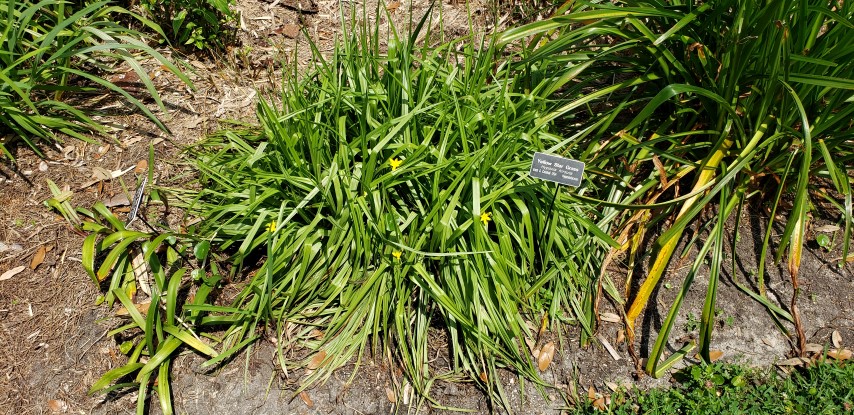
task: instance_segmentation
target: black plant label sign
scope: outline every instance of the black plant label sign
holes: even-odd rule
[[[550,154],[536,152],[533,157],[530,174],[533,177],[575,187],[580,186],[585,164],[583,162]]]

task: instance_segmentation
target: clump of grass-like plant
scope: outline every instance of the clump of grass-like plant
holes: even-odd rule
[[[145,105],[123,88],[105,78],[116,62],[125,62],[139,77],[149,94],[162,109],[163,105],[148,75],[140,64],[139,55],[155,59],[186,82],[190,81],[176,67],[158,52],[140,40],[140,34],[116,22],[116,18],[121,15],[136,19],[156,31],[161,31],[158,26],[120,7],[110,5],[109,1],[82,3],[60,1],[1,0],[0,5],[0,105],[0,150],[6,158],[14,158],[7,146],[19,139],[38,153],[39,143],[60,141],[62,134],[90,142],[89,133],[101,134],[106,131],[102,125],[91,117],[92,112],[66,100],[72,96],[76,99],[85,94],[102,94],[105,90],[118,94],[138,109],[162,129],[167,129]]]
[[[233,255],[234,273],[251,275],[232,304],[242,319],[225,333],[226,346],[238,343],[262,330],[276,338],[280,366],[287,374],[302,366],[312,368],[307,383],[323,379],[333,370],[370,350],[398,361],[418,393],[425,396],[438,373],[430,367],[427,344],[431,328],[446,330],[454,373],[464,373],[500,400],[504,398],[497,384],[499,368],[508,368],[540,383],[526,343],[537,339],[537,329],[543,321],[577,324],[589,335],[596,320],[591,312],[602,259],[612,240],[599,228],[606,219],[589,204],[575,202],[552,184],[530,178],[528,172],[534,150],[574,156],[574,138],[560,135],[552,123],[543,123],[538,117],[549,103],[510,72],[496,45],[468,38],[430,47],[416,45],[424,20],[403,38],[391,26],[386,54],[380,49],[378,32],[363,26],[343,37],[328,60],[315,50],[313,70],[303,76],[288,75],[279,106],[263,101],[258,106],[259,129],[217,132],[192,152],[198,162],[201,190],[181,194],[190,212],[201,217],[200,236]],[[292,361],[288,351],[306,347],[312,352],[302,360]]]
[[[776,320],[793,322],[799,351],[804,352],[804,338],[797,309],[798,271],[812,213],[820,209],[839,220],[845,259],[853,232],[851,178],[854,102],[854,6],[851,2],[801,1],[746,1],[722,0],[699,2],[674,0],[663,2],[573,2],[565,14],[502,33],[501,42],[526,41],[526,57],[517,63],[534,77],[549,79],[564,105],[540,118],[600,127],[589,131],[586,159],[602,189],[597,202],[625,211],[614,233],[624,249],[628,249],[630,270],[642,255],[639,251],[646,230],[669,219],[669,223],[655,241],[649,273],[639,284],[625,313],[629,334],[634,334],[634,321],[642,313],[689,224],[700,224],[696,235],[708,234],[663,325],[646,367],[657,377],[693,347],[691,343],[663,363],[660,359],[684,295],[709,254],[709,283],[700,326],[699,343],[702,357],[708,362],[718,282],[724,263],[725,224],[729,218],[739,218],[752,201],[767,210],[769,219],[760,254],[756,281],[739,280],[733,236],[732,277],[745,292],[763,304]],[[776,244],[776,261],[786,255],[794,293],[789,304],[776,304],[765,294],[765,254]],[[771,239],[779,215],[786,215],[779,244]],[[700,213],[713,205],[717,211],[713,220],[699,221]]]

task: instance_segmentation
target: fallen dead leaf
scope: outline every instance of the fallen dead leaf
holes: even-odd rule
[[[401,2],[399,1],[391,1],[386,7],[387,10],[391,12],[393,12],[395,11],[401,6]]]
[[[30,270],[34,270],[40,265],[44,262],[45,257],[46,253],[46,249],[44,245],[37,250],[32,259],[30,265]]]
[[[148,161],[144,159],[143,159],[139,161],[138,161],[134,170],[134,173],[138,173],[136,174],[142,173],[147,171],[148,167]]]
[[[95,184],[103,181],[112,179],[117,178],[134,169],[136,166],[131,166],[124,170],[118,170],[110,171],[97,166],[93,168],[92,180],[86,182],[82,184],[79,188],[84,189],[89,187]]]
[[[403,404],[405,405],[409,405],[410,403],[410,397],[412,393],[412,387],[410,383],[406,382],[404,386],[402,396]]]
[[[137,136],[133,136],[126,139],[122,142],[122,146],[127,147],[128,147],[135,144],[143,139],[143,137],[139,135],[135,135]]]
[[[597,338],[602,344],[609,353],[614,360],[617,361],[621,359],[619,354],[610,343],[604,336],[602,333],[597,335]]]
[[[532,354],[533,354],[535,358],[537,357],[535,353],[534,352],[536,348],[536,344],[534,340],[530,338],[526,337],[525,342]]]
[[[612,313],[601,313],[600,316],[600,320],[615,323],[619,323],[621,322],[621,318],[616,314]]]
[[[834,347],[838,349],[842,347],[842,338],[840,333],[836,330],[834,330],[831,335],[831,340]]]
[[[605,397],[600,397],[593,402],[593,406],[599,410],[600,411],[605,411],[606,407],[605,402]]]
[[[62,413],[67,411],[68,407],[67,403],[63,400],[49,400],[47,404],[50,411],[54,413]]]
[[[709,353],[709,357],[712,363],[718,360],[723,357],[724,353],[720,350],[710,350]]]
[[[777,363],[777,366],[800,366],[808,364],[810,360],[805,358],[799,357],[795,357],[793,358],[787,359]]]
[[[813,343],[809,343],[805,345],[805,352],[810,353],[822,353],[824,349],[822,345],[817,344]]]
[[[286,24],[281,27],[275,30],[276,33],[284,35],[285,37],[293,39],[298,37],[300,30],[300,26],[295,24]]]
[[[828,356],[837,360],[847,360],[851,359],[852,355],[852,351],[848,349],[837,349],[833,350],[829,350],[827,354]]]
[[[0,275],[0,281],[7,280],[13,277],[24,270],[27,267],[23,266],[18,266],[7,271]]]
[[[299,393],[299,396],[304,403],[310,408],[314,406],[313,402],[310,397],[307,391],[303,391]]]
[[[616,392],[619,387],[616,383],[612,382],[605,382],[605,384],[611,391]]]
[[[135,303],[134,306],[141,314],[146,315],[150,307],[150,302],[142,302],[140,303]],[[129,315],[128,310],[124,307],[119,307],[116,311],[116,316],[125,316]]]
[[[395,393],[388,387],[386,387],[385,390],[387,399],[392,403],[396,403],[397,401],[397,397]]]
[[[623,343],[625,340],[625,331],[621,329],[619,330],[618,330],[615,342],[618,344]]]
[[[321,366],[326,358],[327,355],[325,351],[321,350],[315,354],[309,362],[307,368],[311,370],[315,370]]]
[[[596,398],[596,392],[595,388],[591,385],[588,389],[588,398],[589,400],[594,401]]]
[[[839,226],[833,225],[824,225],[819,227],[815,228],[814,232],[831,233],[840,230]]]
[[[108,198],[101,201],[106,207],[110,207],[125,206],[130,205],[130,201],[128,197],[125,193],[120,193]]]
[[[480,381],[481,379],[484,383],[488,382],[488,378],[486,373],[485,372],[481,372],[479,375]]]
[[[545,371],[549,366],[553,359],[555,351],[555,343],[550,341],[543,346],[537,358],[538,363],[538,367],[540,371]]]

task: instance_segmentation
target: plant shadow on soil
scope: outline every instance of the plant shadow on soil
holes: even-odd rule
[[[277,62],[279,54],[291,56],[298,46],[308,52],[302,33],[293,39],[276,32],[283,24],[302,24],[323,50],[329,50],[339,29],[337,1],[318,1],[321,13],[300,18],[295,11],[247,1],[238,2],[247,25],[240,35],[245,49],[230,52],[232,65],[190,58],[196,91],[188,91],[167,74],[155,78],[168,112],[158,113],[175,135],[169,138],[140,115],[119,112],[104,121],[123,127],[114,134],[115,141],[97,145],[68,140],[58,149],[45,148],[45,160],[19,148],[17,164],[0,166],[0,274],[21,265],[26,269],[0,284],[0,413],[17,414],[66,413],[133,414],[135,391],[104,397],[85,394],[102,373],[123,363],[117,340],[105,334],[122,323],[106,307],[94,305],[99,293],[80,265],[82,237],[41,203],[50,197],[46,178],[74,190],[74,206],[87,206],[134,188],[142,172],[83,188],[95,168],[124,169],[146,159],[149,143],[154,145],[158,162],[156,172],[165,181],[180,181],[193,176],[180,162],[182,145],[190,145],[226,118],[252,121],[256,91],[273,91],[279,79],[267,68],[242,68],[245,62]],[[273,344],[260,340],[247,360],[245,354],[211,373],[197,371],[201,358],[191,353],[182,354],[174,363],[172,391],[176,413],[211,414],[331,413],[336,414],[437,413],[446,411],[415,403],[397,406],[389,399],[386,388],[394,392],[401,380],[399,371],[382,358],[367,355],[353,378],[354,364],[341,368],[325,383],[309,389],[303,397],[295,395],[298,377],[284,378],[276,363]],[[741,223],[737,275],[724,268],[718,294],[719,324],[713,335],[713,348],[724,351],[724,360],[765,367],[789,356],[791,342],[777,330],[764,308],[740,291],[731,279],[752,282],[767,219],[762,213],[750,213]],[[511,401],[511,409],[519,413],[559,413],[569,384],[606,391],[605,382],[643,387],[666,386],[669,377],[634,379],[635,369],[624,344],[616,341],[623,324],[603,321],[597,334],[615,346],[619,361],[598,345],[579,347],[576,326],[554,335],[559,348],[551,365],[541,376],[556,387],[543,396],[528,382],[520,389],[519,378],[503,372],[501,381]],[[805,252],[800,273],[803,290],[799,301],[808,343],[827,344],[833,330],[840,331],[844,345],[854,344],[854,272],[850,263],[840,270],[832,259],[840,257],[838,249],[828,252],[811,244]],[[698,248],[692,247],[686,259],[674,259],[643,316],[638,345],[641,356],[647,355],[669,304]],[[435,382],[430,395],[441,405],[486,413],[492,410],[484,394],[469,383]],[[694,335],[689,314],[700,315],[709,277],[707,268],[697,276],[679,315],[668,346],[671,353]],[[773,302],[786,305],[792,292],[786,271],[769,260],[766,279]],[[447,343],[438,328],[431,344],[432,374],[449,370]],[[443,5],[448,33],[454,35],[466,32],[465,6]],[[618,288],[624,283],[625,267],[615,263],[612,276]],[[414,1],[413,13],[425,13],[428,1]],[[32,258],[44,247],[44,261],[32,270]],[[600,312],[615,312],[614,305],[603,301]],[[307,54],[296,56],[298,65],[308,65]],[[154,398],[149,404],[150,413],[161,412]],[[635,279],[644,277],[643,266],[635,272]],[[181,218],[170,217],[169,221],[177,227]]]

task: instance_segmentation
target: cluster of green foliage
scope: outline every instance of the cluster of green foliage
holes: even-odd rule
[[[707,414],[711,415],[760,414],[771,415],[782,414],[823,414],[830,415],[854,413],[854,365],[822,361],[786,376],[782,376],[736,365],[713,364],[692,366],[675,373],[678,383],[668,389],[654,389],[646,391],[622,389],[611,396],[611,404],[603,411],[594,407],[590,402],[574,407],[570,413],[647,414]]]
[[[258,105],[259,129],[220,132],[205,140],[193,154],[200,172],[200,190],[181,194],[189,213],[203,218],[198,235],[231,255],[235,273],[263,258],[262,264],[231,306],[246,319],[227,330],[227,345],[238,343],[255,334],[261,325],[274,329],[281,354],[293,346],[308,347],[317,353],[302,362],[280,361],[282,371],[291,371],[322,355],[309,382],[320,379],[368,349],[399,360],[415,390],[425,395],[436,375],[428,365],[427,345],[431,329],[438,320],[448,331],[454,366],[501,400],[501,389],[493,390],[498,368],[509,367],[531,379],[539,379],[524,342],[537,337],[526,322],[539,326],[541,319],[581,325],[589,336],[595,318],[591,311],[601,260],[614,243],[599,227],[608,219],[588,205],[570,200],[554,186],[533,179],[527,175],[532,152],[563,149],[565,139],[551,132],[551,123],[538,123],[537,115],[549,104],[540,96],[524,93],[524,86],[503,65],[493,66],[499,50],[472,38],[452,41],[435,48],[416,45],[419,29],[401,38],[392,30],[385,55],[379,48],[378,36],[363,29],[346,35],[330,60],[315,51],[316,70],[303,76],[294,73],[286,80],[279,108],[265,101]]]
[[[234,27],[229,26],[236,21],[237,15],[231,8],[236,0],[143,0],[139,3],[151,17],[156,22],[164,28],[165,37],[172,45],[179,45],[192,46],[199,50],[222,49],[232,41],[234,33]]]
[[[536,340],[538,327],[579,326],[583,343],[595,332],[599,295],[625,306],[631,346],[635,318],[641,313],[688,227],[696,228],[689,245],[700,249],[661,329],[646,370],[658,377],[696,346],[690,342],[664,362],[660,359],[685,296],[706,260],[710,266],[706,300],[698,324],[701,357],[708,362],[719,278],[725,266],[745,293],[766,307],[782,328],[800,328],[797,310],[797,273],[811,211],[821,202],[837,207],[845,257],[852,234],[852,115],[854,111],[854,5],[846,2],[831,9],[822,0],[669,2],[564,2],[553,17],[483,39],[469,37],[427,46],[416,42],[432,24],[411,21],[412,32],[400,37],[392,26],[383,40],[378,26],[360,26],[343,36],[329,59],[313,48],[314,65],[307,74],[286,73],[280,98],[258,104],[259,127],[218,131],[190,152],[201,175],[196,190],[167,189],[189,214],[203,219],[184,235],[164,229],[131,232],[104,208],[94,208],[82,226],[93,232],[84,246],[84,265],[98,283],[109,281],[108,300],[118,299],[129,311],[132,322],[118,330],[141,330],[129,346],[131,362],[107,374],[93,389],[105,391],[131,386],[149,391],[151,374],[158,369],[161,406],[168,412],[168,362],[182,343],[212,358],[207,365],[225,362],[263,333],[276,339],[278,362],[284,372],[311,367],[306,386],[368,351],[396,360],[417,392],[427,399],[435,378],[468,376],[501,404],[507,402],[498,382],[498,370],[505,367],[543,386],[525,343]],[[754,202],[771,210],[754,287],[739,280],[735,254],[725,263],[726,224]],[[669,220],[669,228],[655,240],[650,272],[627,302],[603,269],[608,255],[627,248],[630,269],[646,257],[642,248],[646,231]],[[777,214],[787,215],[776,259],[787,253],[795,293],[790,304],[777,304],[765,294],[763,268]],[[527,175],[535,150],[585,160],[586,175],[579,189],[565,190]],[[136,289],[133,248],[138,248],[155,276],[148,314],[133,313],[129,293]],[[435,373],[428,363],[427,339],[432,329],[446,330],[452,360],[451,373]],[[214,304],[206,295],[222,282],[221,269],[243,287],[231,304]],[[697,380],[737,379],[699,366]],[[284,358],[292,347],[313,352],[300,362]],[[72,216],[62,193],[51,203]]]
[[[39,141],[59,141],[58,133],[89,141],[87,134],[104,132],[104,128],[76,103],[68,104],[66,97],[78,99],[89,94],[101,94],[106,89],[119,94],[146,115],[162,129],[167,129],[144,104],[122,88],[107,80],[104,76],[116,62],[125,62],[134,70],[158,105],[162,106],[159,96],[145,70],[139,65],[139,55],[154,58],[189,84],[188,79],[170,62],[155,50],[140,40],[140,34],[115,22],[121,16],[137,20],[154,31],[160,30],[157,25],[120,7],[110,6],[108,0],[84,4],[62,1],[0,0],[0,134],[7,139],[0,139],[0,149],[5,157],[13,158],[7,146],[13,141],[20,139],[37,152]]]
[[[839,209],[836,218],[842,229],[843,257],[847,257],[853,230],[850,166],[854,165],[854,123],[854,23],[854,4],[847,2],[830,7],[826,1],[628,1],[611,3],[570,2],[565,14],[507,31],[499,36],[502,42],[528,40],[527,57],[519,64],[534,77],[549,78],[562,87],[556,94],[563,106],[542,119],[577,123],[578,127],[597,126],[590,134],[588,166],[595,167],[589,180],[602,185],[592,203],[616,207],[621,210],[618,243],[629,247],[629,269],[644,257],[644,232],[668,219],[673,223],[654,241],[649,274],[641,281],[625,313],[631,340],[635,331],[634,322],[646,306],[687,228],[697,226],[688,246],[700,249],[660,332],[646,369],[657,377],[695,345],[689,344],[665,362],[659,361],[683,299],[708,256],[710,279],[699,328],[700,353],[707,361],[714,323],[717,282],[727,264],[738,287],[765,306],[782,327],[791,322],[803,350],[804,339],[797,310],[798,272],[811,214],[821,202]],[[733,217],[738,222],[752,202],[771,212],[758,259],[757,281],[738,280],[736,237],[731,238],[729,264],[725,262],[726,222]],[[776,244],[775,261],[786,258],[794,293],[789,304],[776,304],[765,295],[765,254]],[[771,239],[777,215],[787,215],[779,244]],[[700,214],[715,204],[718,211],[711,219]]]

